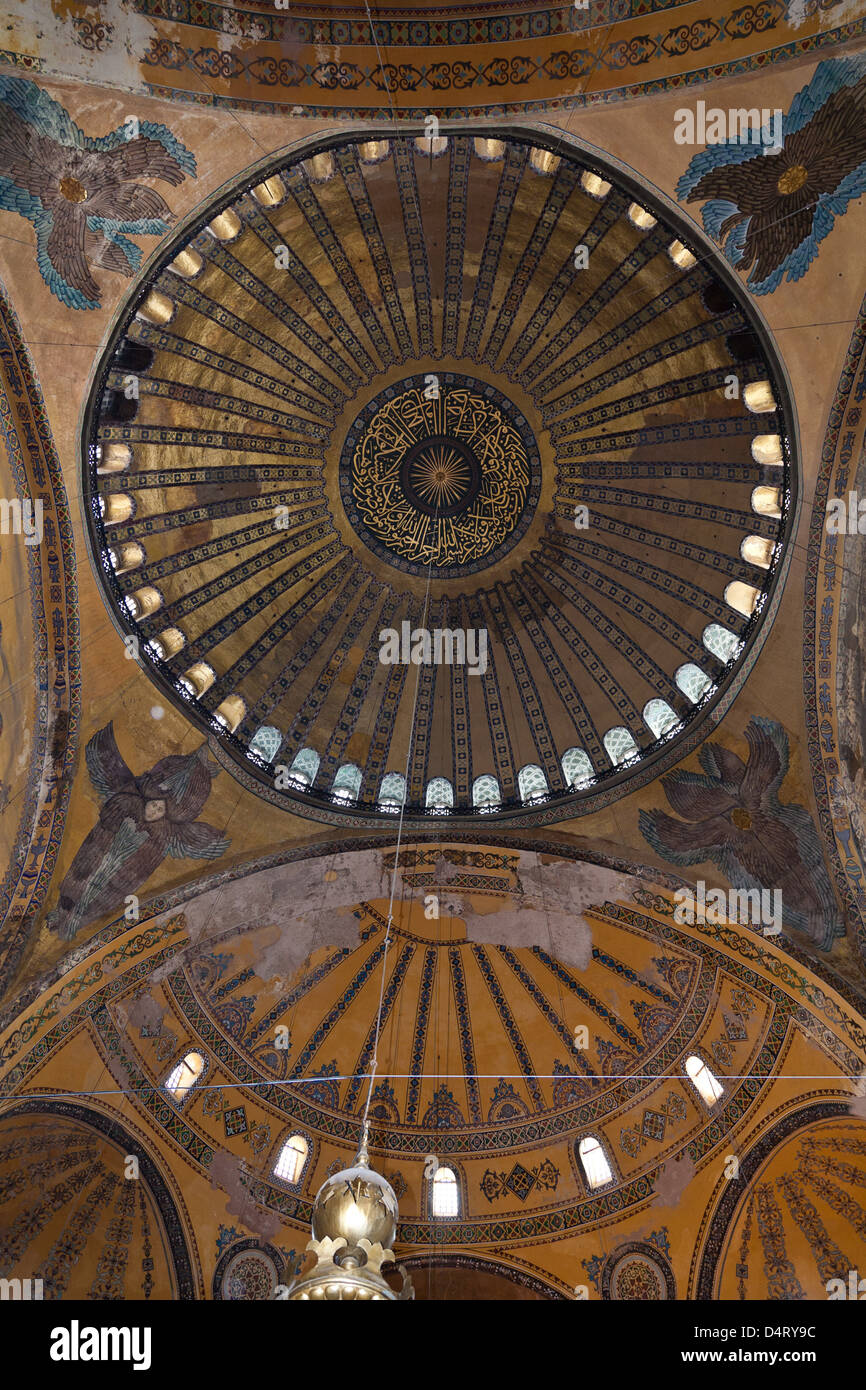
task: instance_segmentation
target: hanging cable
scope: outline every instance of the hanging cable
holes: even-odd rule
[[[415,738],[416,720],[421,678],[421,663],[417,672],[404,771],[404,793],[401,801],[394,857],[391,876],[387,921],[382,960],[380,987],[368,1088],[362,1123],[362,1142],[366,1144],[368,1133],[368,1117],[378,1065],[378,1052],[385,985],[387,957],[393,920],[394,899],[405,815],[406,802],[409,792],[409,778]],[[422,626],[426,629],[428,619],[433,557],[434,552],[431,545],[425,589]]]

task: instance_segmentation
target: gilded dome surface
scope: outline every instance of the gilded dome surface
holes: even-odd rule
[[[797,493],[796,433],[783,375],[761,321],[706,242],[631,174],[542,129],[446,132],[436,136],[375,131],[319,137],[254,170],[187,221],[146,269],[116,322],[96,375],[84,429],[84,482],[92,550],[110,611],[159,689],[209,734],[218,761],[262,797],[319,820],[387,821],[403,804],[410,820],[560,820],[602,805],[672,764],[695,744],[708,711],[727,708],[762,643],[784,570]]]

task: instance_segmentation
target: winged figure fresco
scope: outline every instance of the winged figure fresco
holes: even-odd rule
[[[28,218],[35,228],[38,267],[52,293],[73,309],[98,309],[101,293],[89,267],[100,266],[130,277],[140,266],[143,251],[129,237],[136,235],[163,236],[175,218],[161,194],[138,179],[157,179],[176,186],[197,171],[194,156],[164,125],[131,118],[103,137],[87,137],[62,106],[30,80],[0,74],[0,207]]]
[[[61,884],[59,902],[47,918],[49,928],[68,941],[82,928],[106,913],[120,913],[126,899],[168,857],[179,859],[216,859],[228,849],[229,841],[217,829],[197,819],[207,800],[217,770],[208,762],[206,744],[191,754],[166,756],[138,777],[134,775],[119,752],[111,722],[98,731],[87,744],[85,757],[90,780],[102,801],[98,822],[85,838]]]

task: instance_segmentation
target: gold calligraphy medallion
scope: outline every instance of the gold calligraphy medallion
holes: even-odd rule
[[[450,576],[482,568],[497,561],[526,531],[540,492],[540,465],[536,444],[525,418],[502,394],[486,384],[449,373],[439,377],[437,394],[430,396],[426,377],[411,378],[385,390],[368,405],[348,434],[341,464],[341,493],[349,519],[372,550],[399,568]]]

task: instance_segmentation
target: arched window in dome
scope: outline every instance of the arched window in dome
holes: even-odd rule
[[[501,804],[501,793],[498,780],[490,774],[483,774],[474,780],[472,790],[472,803],[474,807],[492,807]]]
[[[725,587],[724,595],[725,601],[733,608],[747,617],[751,615],[755,608],[759,597],[759,590],[754,587],[743,582],[734,580]]]
[[[762,380],[745,385],[743,392],[743,400],[748,410],[754,413],[766,413],[776,411],[778,407],[773,395],[771,383],[767,380]]]
[[[613,1180],[613,1174],[602,1146],[598,1139],[592,1135],[588,1135],[581,1140],[578,1146],[578,1153],[589,1187],[594,1190],[605,1185]]]
[[[453,807],[454,803],[453,789],[450,781],[441,777],[434,777],[427,785],[425,800],[426,807],[436,809],[449,809]]]
[[[767,466],[781,466],[784,462],[781,439],[778,434],[754,435],[751,445],[752,458],[758,463]]]
[[[544,176],[551,176],[556,173],[561,163],[561,158],[550,151],[540,147],[533,147],[530,151],[530,166],[537,173]]]
[[[165,602],[160,591],[153,586],[145,586],[132,593],[128,593],[122,600],[122,605],[129,616],[136,621],[150,616],[161,608]],[[201,664],[202,668],[206,666],[205,662]]]
[[[133,541],[119,544],[107,550],[106,554],[112,567],[117,574],[124,574],[144,565],[147,560],[143,546],[138,541]]]
[[[348,763],[341,766],[336,773],[332,786],[332,791],[335,797],[342,801],[356,800],[360,791],[362,779],[361,770],[354,764]]]
[[[657,223],[657,219],[645,209],[636,203],[631,203],[627,211],[627,215],[632,224],[641,230],[651,230]]]
[[[198,699],[207,692],[216,680],[216,674],[211,666],[207,662],[200,661],[195,663],[181,676],[177,680],[177,686],[185,698]]]
[[[445,1166],[438,1166],[431,1182],[430,1212],[433,1217],[444,1218],[456,1218],[459,1214],[459,1188],[456,1174],[453,1169]]]
[[[686,1060],[685,1066],[687,1074],[706,1105],[711,1108],[723,1094],[723,1088],[705,1061],[696,1055],[690,1055]]]
[[[697,262],[697,258],[683,243],[678,240],[674,240],[668,247],[668,254],[673,262],[681,269],[685,271],[694,267]]]
[[[539,765],[530,764],[521,768],[518,773],[518,789],[522,800],[527,801],[548,792],[548,784],[545,774]]]
[[[282,741],[282,735],[279,729],[274,726],[261,725],[255,732],[250,740],[249,750],[269,763],[273,761],[279,751]]]
[[[285,1142],[281,1148],[273,1170],[275,1176],[285,1182],[291,1184],[295,1184],[300,1180],[309,1152],[309,1144],[305,1137],[299,1134],[293,1134]]]
[[[746,561],[761,568],[768,569],[771,565],[775,546],[773,540],[755,535],[748,535],[742,542],[740,548],[741,557]]]
[[[563,773],[567,785],[571,788],[579,788],[588,784],[594,776],[594,770],[591,760],[584,750],[573,746],[564,752],[561,761]]]
[[[172,1099],[179,1102],[185,1099],[189,1092],[203,1074],[205,1067],[205,1059],[199,1052],[190,1051],[171,1070],[164,1083],[164,1088]]]
[[[290,777],[295,781],[304,785],[312,785],[318,771],[320,761],[319,754],[310,748],[303,748],[297,753],[289,770]]]
[[[499,162],[505,157],[505,141],[484,137],[476,137],[474,141],[475,155],[484,162]]]
[[[725,665],[740,647],[740,639],[728,629],[717,623],[708,625],[704,630],[702,636],[703,645]]]
[[[756,514],[770,517],[776,519],[781,519],[781,504],[782,496],[780,488],[765,485],[761,485],[753,489],[751,496],[751,508]]]
[[[380,786],[378,804],[380,809],[391,811],[399,811],[405,800],[405,778],[403,774],[391,772],[385,775]]]
[[[414,142],[417,153],[428,158],[437,158],[444,154],[448,147],[448,136],[427,136],[417,136]]]
[[[643,719],[655,737],[659,738],[678,726],[680,722],[678,717],[670,705],[664,699],[656,698],[649,701],[643,711]]]
[[[679,667],[675,674],[675,680],[678,687],[685,696],[693,703],[697,703],[712,684],[710,677],[693,663],[686,663]]]
[[[214,722],[221,728],[231,733],[235,732],[245,716],[246,712],[246,704],[242,697],[233,692],[223,700],[214,712],[212,717]]]
[[[638,747],[630,731],[623,726],[616,726],[608,731],[603,738],[603,744],[613,764],[617,765],[639,753]]]
[[[580,179],[581,186],[591,196],[600,200],[606,197],[610,190],[612,185],[590,170],[584,170]]]

